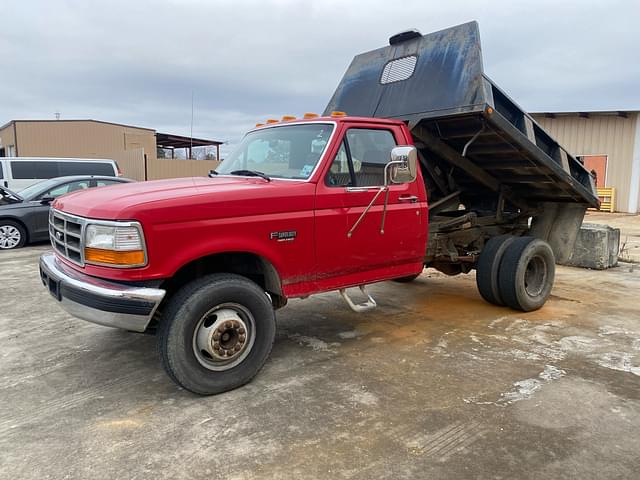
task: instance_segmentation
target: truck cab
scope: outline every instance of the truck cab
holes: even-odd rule
[[[185,291],[198,284],[197,296],[212,286],[233,285],[230,302],[223,302],[224,308],[201,313],[199,326],[186,328],[197,332],[195,354],[200,367],[214,371],[232,370],[243,354],[253,352],[256,343],[273,342],[259,330],[275,331],[273,310],[285,306],[287,299],[339,289],[351,307],[360,312],[376,305],[370,297],[363,305],[352,302],[345,289],[391,279],[416,277],[423,269],[427,240],[428,214],[426,193],[409,131],[401,121],[346,116],[339,111],[329,116],[271,122],[249,131],[233,154],[208,178],[176,179],[115,186],[88,195],[78,192],[54,201],[48,223],[54,252],[41,257],[41,276],[44,284],[71,314],[96,323],[141,332],[157,329],[160,337],[174,340],[173,319],[183,315],[172,310],[195,302]],[[184,385],[198,393],[212,393],[220,388],[185,381]],[[227,319],[223,325],[207,326],[203,316]],[[260,315],[244,302],[252,296]],[[222,345],[213,336],[236,339]]]

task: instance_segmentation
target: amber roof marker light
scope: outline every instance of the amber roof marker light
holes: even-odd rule
[[[331,113],[331,117],[343,117],[347,116],[347,113],[342,111],[332,111]]]
[[[313,113],[307,112],[309,113],[304,113],[303,118],[305,119],[309,119],[318,118],[319,116],[319,114]]]

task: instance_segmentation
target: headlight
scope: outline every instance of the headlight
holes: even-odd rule
[[[146,265],[146,258],[143,239],[140,226],[128,223],[122,226],[95,224],[87,224],[85,231],[85,247],[84,252],[85,262],[94,264],[123,267],[134,267]]]

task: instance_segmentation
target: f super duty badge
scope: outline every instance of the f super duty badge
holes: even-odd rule
[[[297,231],[282,231],[278,232],[271,232],[270,235],[270,239],[273,240],[277,240],[278,242],[291,241],[295,240],[295,239],[297,235]]]

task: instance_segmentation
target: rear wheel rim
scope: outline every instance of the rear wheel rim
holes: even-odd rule
[[[532,257],[527,264],[524,275],[524,285],[526,293],[531,297],[537,297],[543,293],[547,283],[548,271],[547,264],[542,256],[537,255]]]
[[[193,351],[197,360],[204,368],[214,371],[224,371],[235,367],[245,360],[251,351],[255,342],[256,331],[254,317],[247,308],[239,304],[233,303],[225,303],[212,308],[201,317],[196,326],[193,336]]]
[[[0,249],[9,249],[14,248],[21,242],[22,235],[19,229],[12,225],[0,225]]]

